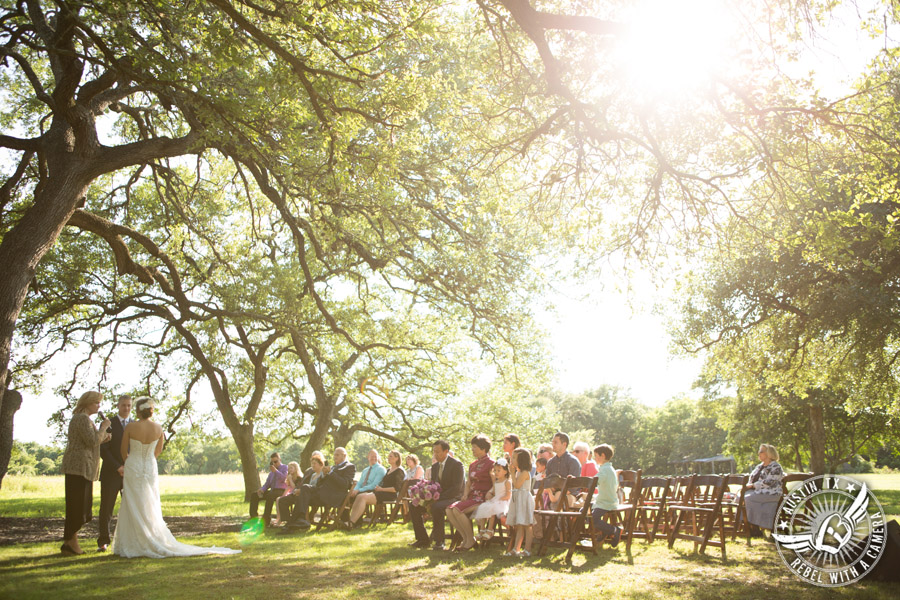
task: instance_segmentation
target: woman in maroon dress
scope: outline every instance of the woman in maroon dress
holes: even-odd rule
[[[478,505],[484,502],[486,493],[492,488],[493,484],[491,474],[494,461],[489,455],[491,444],[490,440],[482,433],[473,437],[471,441],[472,452],[475,458],[469,467],[469,473],[462,499],[450,505],[446,512],[447,518],[461,536],[463,540],[457,550],[468,550],[475,546],[475,540],[470,516]]]

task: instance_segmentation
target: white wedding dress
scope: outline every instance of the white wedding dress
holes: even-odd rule
[[[211,554],[237,554],[242,550],[214,547],[199,547],[178,542],[171,533],[163,519],[158,484],[158,468],[154,451],[159,440],[146,444],[131,438],[129,453],[124,466],[123,489],[122,498],[111,551],[122,557],[145,557],[158,558],[192,556]]]

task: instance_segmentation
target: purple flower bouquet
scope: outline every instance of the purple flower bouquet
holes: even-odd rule
[[[428,507],[434,501],[440,499],[441,486],[439,483],[427,480],[422,480],[412,485],[408,490],[410,501],[413,506],[421,506]]]

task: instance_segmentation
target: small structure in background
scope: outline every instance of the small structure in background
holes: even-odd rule
[[[731,474],[736,472],[736,461],[733,456],[718,455],[713,457],[694,459],[686,458],[680,461],[673,461],[668,464],[674,466],[676,472],[680,474],[688,474],[693,473],[702,474],[706,473],[713,474]],[[723,462],[727,470],[725,470],[720,466]]]

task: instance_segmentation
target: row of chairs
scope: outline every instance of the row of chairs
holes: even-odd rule
[[[665,537],[670,549],[678,539],[694,542],[694,552],[704,553],[708,546],[720,548],[722,559],[726,559],[726,539],[730,534],[732,542],[742,535],[750,546],[751,538],[744,501],[748,480],[748,475],[693,475],[677,477],[642,477],[642,471],[620,471],[620,486],[625,495],[616,510],[607,512],[603,518],[621,528],[626,551],[630,551],[633,539],[639,538],[651,543],[658,537]],[[560,491],[560,499],[555,509],[539,508],[539,502],[546,482],[542,482],[536,495],[535,519],[541,521],[543,533],[537,554],[543,554],[551,546],[567,548],[566,561],[570,560],[576,550],[589,551],[596,554],[604,542],[602,534],[594,528],[591,514],[593,495],[597,482],[597,477],[572,477],[554,481],[552,489]],[[372,528],[380,523],[407,522],[408,488],[420,480],[414,479],[404,481],[397,498],[371,506],[363,518]],[[352,501],[349,494],[339,507],[311,506],[307,519],[318,528],[338,528]],[[792,484],[810,478],[812,473],[788,473],[782,481],[785,495],[789,492]],[[505,543],[509,534],[498,519],[492,541]]]
[[[745,475],[692,475],[681,477],[642,477],[642,471],[621,471],[620,486],[624,492],[624,502],[620,502],[616,510],[607,512],[602,518],[622,528],[622,540],[629,552],[634,538],[643,538],[649,543],[665,535],[670,549],[678,539],[694,542],[694,552],[704,553],[708,546],[720,548],[722,559],[726,559],[726,538],[730,536],[734,542],[739,535],[746,537],[747,545],[751,544],[751,534],[744,501],[749,477]],[[595,553],[602,547],[603,536],[593,525],[591,514],[593,492],[597,482],[596,478],[579,477],[559,480],[554,485],[562,492],[556,509],[536,509],[536,518],[542,519],[544,533],[538,553],[543,554],[550,545],[569,548],[565,560],[570,560],[576,549]],[[791,473],[784,477],[782,484],[786,495],[792,483],[812,477],[811,473]],[[545,487],[542,483],[538,498]]]
[[[402,518],[405,523],[408,519],[406,508],[407,504],[403,501],[408,499],[408,488],[420,479],[407,479],[402,484],[396,499],[376,502],[376,504],[368,506],[366,512],[361,519],[372,527],[380,523],[390,524]],[[317,530],[324,528],[336,529],[340,527],[342,521],[349,513],[353,500],[348,492],[340,506],[326,506],[310,505],[307,514],[307,520],[315,526]]]

